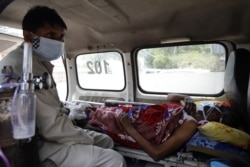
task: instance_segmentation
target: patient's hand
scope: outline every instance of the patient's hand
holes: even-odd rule
[[[119,114],[118,118],[124,129],[128,132],[129,129],[133,129],[134,128],[131,123],[131,121],[127,114],[128,113],[123,113]]]
[[[190,115],[191,115],[196,112],[196,105],[191,97],[187,96],[184,98],[184,103],[181,102],[183,106],[184,104],[184,110]]]

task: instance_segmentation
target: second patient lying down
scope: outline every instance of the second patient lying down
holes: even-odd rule
[[[224,106],[218,105],[216,107],[215,103],[208,103],[198,106],[198,110],[196,113],[196,106],[192,99],[188,96],[175,94],[169,94],[166,103],[162,103],[151,105],[120,105],[113,107],[102,106],[95,108],[87,107],[86,112],[89,116],[88,124],[97,128],[104,133],[108,134],[116,142],[129,147],[142,149],[152,158],[157,161],[177,151],[194,135],[197,130],[198,123],[204,123],[208,121],[216,121],[228,124],[231,123],[226,114],[230,114],[229,109]]]

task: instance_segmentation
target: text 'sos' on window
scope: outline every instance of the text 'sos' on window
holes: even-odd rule
[[[81,88],[85,89],[104,90],[113,90],[117,91],[122,90],[125,86],[125,80],[124,71],[123,60],[121,54],[117,52],[106,52],[102,53],[95,53],[78,55],[76,59],[77,72],[78,82]]]

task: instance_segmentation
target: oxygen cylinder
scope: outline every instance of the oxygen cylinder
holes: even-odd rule
[[[32,46],[30,43],[24,42],[23,63],[23,70],[22,79],[20,83],[20,86],[17,87],[13,97],[11,113],[11,117],[13,134],[13,138],[16,139],[24,139],[31,138],[35,133],[35,128],[36,106],[36,96],[34,93],[33,75],[32,72]]]

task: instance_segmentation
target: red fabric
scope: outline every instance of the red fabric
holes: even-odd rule
[[[132,121],[133,125],[141,135],[151,142],[158,144],[163,142],[167,140],[171,136],[175,129],[179,126],[179,122],[182,118],[183,113],[182,111],[182,107],[176,104],[161,103],[163,104],[152,105],[150,106],[128,106],[108,107],[102,106],[98,108],[90,114],[91,118],[89,122],[92,126],[96,126],[100,128],[103,132],[107,134],[116,142],[125,146],[133,148],[140,148],[140,145],[134,141],[132,137],[127,134],[123,129],[118,119],[117,120],[118,115],[122,112],[127,112]],[[132,118],[133,114],[139,110],[139,117],[135,119]]]

